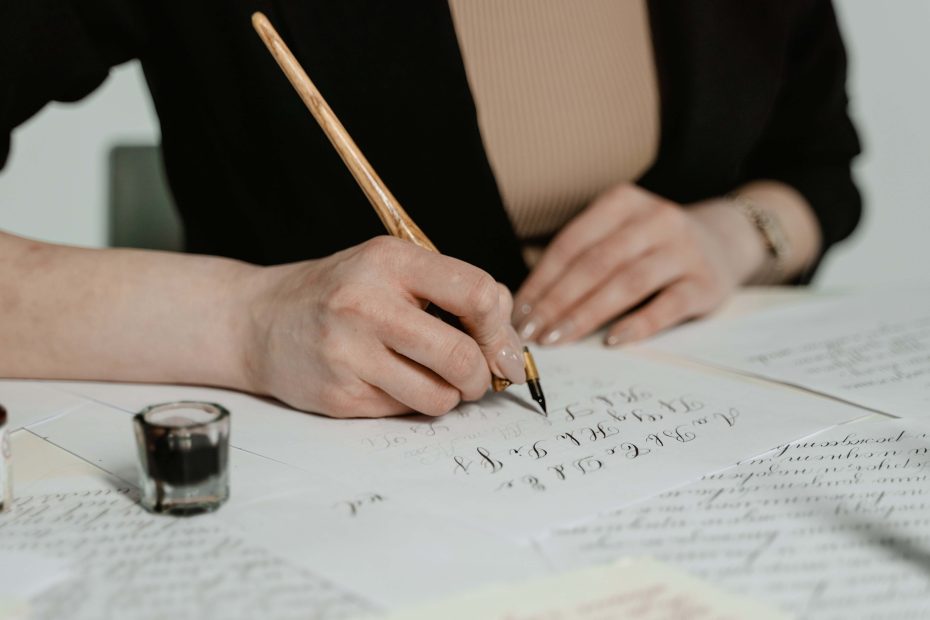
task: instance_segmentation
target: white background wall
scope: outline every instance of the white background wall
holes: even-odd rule
[[[153,143],[158,141],[157,122],[138,63],[131,63],[113,71],[103,87],[77,104],[52,104],[14,132],[11,157],[0,176],[0,229],[48,241],[100,247],[106,244],[106,212],[108,190],[107,169],[107,153],[114,143],[134,142]]]
[[[854,116],[858,123],[866,151],[855,167],[867,204],[866,218],[853,239],[832,253],[817,279],[818,286],[845,287],[884,283],[930,282],[930,103],[930,3],[926,0],[835,0],[851,57],[850,89]],[[15,132],[12,159],[0,176],[0,229],[46,240],[99,247],[105,243],[106,154],[112,143],[129,141],[156,142],[157,126],[138,67],[133,64],[115,70],[106,84],[88,99],[76,105],[52,105]]]

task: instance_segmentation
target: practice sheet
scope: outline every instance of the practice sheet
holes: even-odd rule
[[[620,619],[659,620],[787,620],[788,616],[753,601],[724,592],[709,584],[662,563],[646,558],[637,558],[513,585],[497,586],[392,614],[387,620],[615,620]]]
[[[930,419],[930,290],[885,290],[856,295],[802,302],[723,323],[694,324],[677,329],[646,346],[813,390],[895,416]]]
[[[375,492],[362,481],[334,479],[325,469],[313,473],[233,446],[229,455],[231,490],[229,501],[209,518],[237,528],[248,541],[333,582],[351,584],[355,590],[379,605],[396,607],[497,582],[505,582],[545,573],[549,568],[535,549],[483,531],[477,524],[427,513],[397,495]],[[119,486],[131,485],[137,482],[138,459],[132,433],[131,416],[125,412],[99,403],[90,403],[69,413],[15,435],[13,449],[16,461],[26,460],[47,462],[62,452],[52,447],[53,443],[119,477]],[[89,488],[87,476],[80,480],[56,478],[17,484],[17,494],[33,494]],[[403,579],[386,578],[399,572]],[[107,490],[115,485],[101,484]]]
[[[704,578],[722,588],[768,602],[805,618],[830,619],[863,618],[930,618],[930,424],[877,418],[871,421],[843,425],[753,459],[647,501],[579,526],[558,529],[539,543],[555,567],[582,566],[630,555],[648,554]]]
[[[232,445],[308,472],[325,473],[329,479],[375,494],[392,497],[395,503],[466,523],[498,535],[526,539],[546,529],[628,504],[726,467],[778,445],[862,415],[863,411],[836,401],[647,361],[589,343],[538,351],[537,359],[551,408],[544,416],[520,387],[464,405],[444,417],[410,416],[377,420],[335,420],[292,411],[271,402],[236,393],[205,389],[205,398],[218,401],[232,410]],[[131,450],[133,437],[122,430],[102,447],[98,437],[81,441],[80,417],[65,432],[53,433],[52,441],[97,463],[100,450],[114,451],[121,442]],[[143,404],[110,397],[97,386],[93,398],[132,410]],[[139,388],[154,401],[170,400],[179,389]],[[197,388],[181,388],[185,398],[197,398]],[[35,427],[40,435],[61,424]]]
[[[90,479],[90,490],[17,497],[12,513],[0,513],[0,562],[25,554],[39,561],[54,559],[69,564],[71,576],[31,598],[31,618],[55,620],[65,618],[80,620],[189,618],[248,619],[264,617],[305,619],[311,609],[314,618],[329,619],[353,618],[377,609],[369,602],[252,543],[210,514],[193,519],[175,519],[148,514],[134,502],[134,491],[116,486],[101,490],[97,479]]]

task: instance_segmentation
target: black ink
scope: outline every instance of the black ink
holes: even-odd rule
[[[590,455],[581,458],[574,461],[573,465],[583,474],[591,473],[600,469],[603,467],[603,462]]]
[[[682,443],[686,443],[695,439],[696,435],[691,431],[687,429],[685,425],[679,425],[673,430],[662,431],[664,436]]]
[[[625,455],[627,458],[634,459],[647,454],[652,451],[647,448],[640,449],[637,445],[630,442],[624,442],[620,447],[627,451]]]
[[[453,472],[454,474],[460,471],[468,476],[469,472],[469,468],[473,462],[471,460],[465,461],[464,457],[458,456],[453,457],[455,464]]]
[[[730,408],[730,410],[726,413],[714,413],[715,417],[722,419],[726,422],[729,427],[734,427],[736,420],[740,415],[738,410],[734,408]]]
[[[540,459],[544,457],[548,454],[548,451],[540,447],[542,440],[534,442],[532,449],[530,451],[530,455],[536,459]]]
[[[492,458],[488,450],[482,447],[478,447],[476,450],[478,454],[482,457],[481,465],[487,469],[493,474],[499,472],[503,467],[503,463],[500,461]]]

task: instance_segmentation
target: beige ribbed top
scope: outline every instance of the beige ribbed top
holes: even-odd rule
[[[477,112],[481,134],[505,204],[518,235],[524,239],[549,234],[561,227],[602,191],[614,185],[638,178],[653,163],[659,143],[659,102],[647,10],[644,0],[449,0]]]

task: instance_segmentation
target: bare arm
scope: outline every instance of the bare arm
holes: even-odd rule
[[[525,381],[517,336],[509,325],[510,297],[488,274],[464,262],[417,248],[408,242],[382,237],[322,259],[272,267],[258,267],[223,258],[130,250],[90,250],[52,245],[0,234],[0,376],[12,377],[210,384],[275,396],[297,408],[343,417],[371,417],[418,411],[438,416],[464,400],[476,400],[486,392],[492,372],[518,383]],[[422,310],[427,300],[460,316],[472,334],[458,331]]]
[[[248,389],[248,382],[243,374],[242,344],[245,310],[241,285],[257,268],[229,259],[132,250],[94,250],[52,245],[0,233],[0,343],[4,352],[0,359],[0,375],[5,377],[200,383]]]

